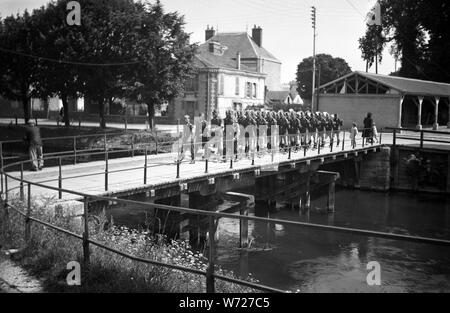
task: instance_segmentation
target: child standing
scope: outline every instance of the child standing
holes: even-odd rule
[[[378,137],[379,137],[376,125],[374,124],[376,123],[373,123],[372,132],[373,137],[377,144],[379,143]]]
[[[359,133],[357,127],[357,125],[354,121],[352,124],[351,133],[350,131],[350,136],[352,148],[353,150],[356,146],[356,137],[357,137]]]

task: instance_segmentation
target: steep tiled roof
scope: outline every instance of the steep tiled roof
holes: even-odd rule
[[[245,32],[241,33],[218,33],[207,41],[199,46],[197,58],[201,62],[208,67],[220,67],[236,69],[236,56],[238,51],[241,55],[241,59],[247,59],[260,58],[276,62],[281,63],[278,59],[265,49],[263,47],[259,47],[249,35]],[[217,55],[209,52],[209,43],[213,41],[219,43],[223,48],[223,55]],[[248,71],[255,71],[244,64],[241,64],[241,69]]]

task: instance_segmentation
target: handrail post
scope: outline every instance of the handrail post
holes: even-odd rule
[[[396,134],[397,130],[395,128],[393,131],[393,147],[397,146],[396,145]]]
[[[345,149],[345,135],[346,133],[344,129],[343,133],[342,144],[342,151],[346,150]]]
[[[83,243],[83,254],[84,262],[85,266],[89,265],[90,261],[89,239],[89,233],[88,214],[89,198],[85,196],[84,199],[84,210],[83,214],[84,218],[84,222]]]
[[[290,161],[291,157],[291,148],[289,145],[288,152],[288,158]]]
[[[319,136],[317,143],[318,141],[318,155],[320,155],[321,149],[321,141]]]
[[[208,174],[208,163],[209,161],[207,157],[205,160],[205,174]]]
[[[148,163],[147,158],[148,150],[147,152],[147,147],[145,147],[145,156],[144,171],[144,185],[148,184],[147,183],[147,165]]]
[[[420,132],[420,148],[423,149],[424,145],[424,132],[422,129]]]
[[[58,182],[58,198],[61,199],[62,199],[62,168],[62,164],[61,157],[59,157],[58,160],[59,171]]]
[[[180,178],[180,165],[181,161],[179,160],[177,160],[177,176],[176,177],[177,179]]]
[[[233,157],[230,157],[230,169],[233,169]]]
[[[28,199],[27,204],[27,208],[25,222],[25,243],[28,245],[30,241],[31,235],[31,222],[30,218],[31,212],[31,183],[28,183],[27,188]]]
[[[8,199],[9,201],[8,196],[8,177],[5,173],[5,179],[4,177],[5,185],[5,191],[4,189],[5,197],[5,207],[7,207]]]
[[[206,292],[209,293],[214,293],[215,291],[214,272],[214,249],[215,227],[215,220],[213,216],[208,217],[209,223],[208,241],[209,245],[208,258],[208,266],[206,272]]]
[[[362,146],[364,149],[365,145],[365,138],[367,138],[363,136],[362,139]],[[365,130],[364,128],[363,133]]]
[[[105,191],[108,191],[108,182],[109,166],[108,162],[109,160],[109,156],[108,149],[106,149],[105,152]]]
[[[382,142],[382,132],[380,132],[379,137],[379,143],[381,146]]]
[[[106,154],[107,144],[107,136],[105,131],[104,136],[104,150]]]
[[[132,148],[131,155],[132,153],[131,157],[133,158],[135,154],[134,149],[134,134],[132,134],[131,139],[131,150]]]
[[[20,172],[20,200],[23,201],[24,199],[24,192],[23,175],[23,162],[21,163]]]
[[[8,203],[9,199],[8,194],[8,177],[9,176],[5,175],[5,192],[4,211],[4,223],[3,232],[6,234],[9,228],[9,218]]]
[[[334,133],[332,129],[331,131],[330,146],[330,150],[331,154],[333,152],[334,138]]]
[[[78,164],[77,163],[77,153],[76,140],[76,136],[74,136],[73,139],[73,143],[74,159],[74,165]]]
[[[155,130],[155,154],[158,155],[158,132],[159,131]]]
[[[0,183],[1,187],[0,191],[0,195],[3,194],[4,189],[3,182],[3,165],[4,167],[3,161],[4,163],[3,156],[3,144],[4,143],[0,142],[0,170],[1,168],[0,175]]]

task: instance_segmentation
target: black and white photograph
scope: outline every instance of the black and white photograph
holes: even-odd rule
[[[164,300],[171,310],[197,312],[234,310],[275,312],[281,304],[277,294],[297,302],[307,294],[450,293],[450,26],[450,1],[441,0],[0,0],[0,294],[147,294],[156,302]]]

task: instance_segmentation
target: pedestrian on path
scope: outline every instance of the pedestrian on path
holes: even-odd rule
[[[352,124],[351,133],[350,131],[350,136],[352,148],[353,150],[356,146],[356,139],[359,133],[357,126],[357,125],[354,121]]]
[[[34,123],[30,121],[26,129],[26,134],[24,138],[27,144],[28,148],[29,157],[32,165],[31,171],[37,171],[42,169],[44,165],[43,155],[42,138],[41,140],[40,130]]]
[[[366,143],[370,143],[373,142],[373,128],[374,122],[372,117],[372,113],[369,112],[363,122],[364,126],[363,135],[365,141],[366,139]]]

